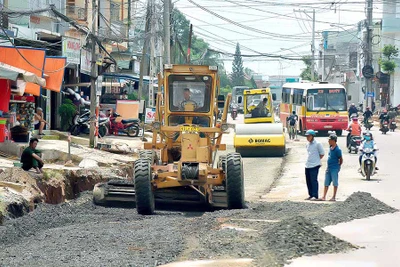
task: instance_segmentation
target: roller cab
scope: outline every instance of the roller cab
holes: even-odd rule
[[[244,124],[237,124],[235,129],[234,144],[236,151],[243,156],[284,156],[285,152],[285,137],[282,123],[276,123],[272,103],[274,97],[271,93],[269,88],[264,88],[260,89],[244,90]]]

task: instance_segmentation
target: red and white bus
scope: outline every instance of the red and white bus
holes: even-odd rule
[[[348,123],[347,98],[346,88],[339,84],[330,84],[326,82],[304,82],[300,83],[287,83],[283,85],[282,92],[282,101],[280,105],[280,118],[283,123],[285,123],[287,118],[294,110],[298,116],[299,120],[296,128],[302,133],[309,129],[311,129],[322,132],[332,131],[336,131],[337,135],[341,135],[343,130],[347,129]]]

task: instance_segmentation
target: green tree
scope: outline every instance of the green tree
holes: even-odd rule
[[[186,54],[188,49],[189,41],[190,21],[178,10],[174,8],[172,15],[172,21],[173,35],[174,44],[172,54],[172,62],[175,64],[186,64]],[[191,64],[207,65],[218,66],[219,68],[223,67],[223,63],[220,58],[220,54],[209,49],[209,44],[195,34],[193,32],[192,36],[191,53]]]
[[[383,59],[381,58],[379,62],[380,65],[383,71],[387,72],[389,74],[393,74],[397,66],[394,60],[393,61],[393,57],[397,57],[399,54],[399,49],[397,48],[393,45],[384,45],[384,47],[382,51],[384,57]]]
[[[58,112],[61,118],[61,126],[62,130],[67,131],[72,125],[72,120],[76,114],[76,107],[71,100],[66,98],[65,100],[64,98],[63,104],[59,107]]]
[[[318,73],[314,71],[314,80],[312,80],[311,76],[312,62],[312,58],[309,56],[304,56],[302,59],[303,62],[306,66],[306,68],[302,70],[300,76],[303,80],[316,81],[317,81]]]
[[[232,66],[232,70],[231,77],[232,85],[236,86],[240,86],[245,85],[244,76],[244,71],[242,58],[241,54],[240,47],[239,43],[237,43],[235,53],[234,60]]]

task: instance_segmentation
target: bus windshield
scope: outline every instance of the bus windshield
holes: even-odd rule
[[[345,89],[341,88],[335,89],[309,89],[307,92],[307,107],[308,111],[347,111],[346,100],[346,94]]]

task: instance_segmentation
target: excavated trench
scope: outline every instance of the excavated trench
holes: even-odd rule
[[[132,177],[133,169],[133,165],[120,165],[122,166],[104,168],[88,169],[45,169],[43,174],[39,175],[33,172],[26,172],[19,168],[10,168],[0,172],[0,181],[9,184],[11,187],[0,187],[0,226],[5,219],[10,218],[18,218],[34,210],[39,203],[58,204],[77,198],[81,192],[93,190],[95,184],[113,179],[126,179],[126,177]]]

